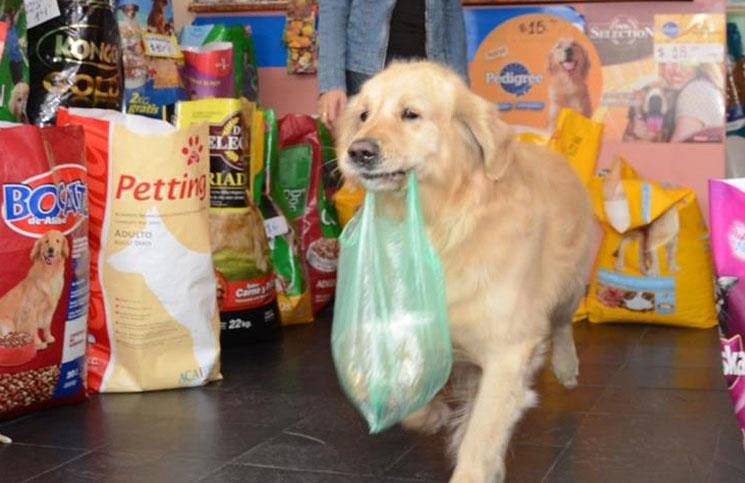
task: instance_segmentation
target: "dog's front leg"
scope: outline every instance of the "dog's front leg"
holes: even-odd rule
[[[678,266],[676,258],[677,258],[678,236],[676,235],[665,245],[665,249],[667,257],[667,266],[669,272],[676,272],[680,270],[680,267]]]
[[[490,483],[503,481],[505,477],[505,455],[513,429],[525,410],[535,405],[537,396],[530,388],[530,379],[533,368],[539,366],[529,359],[537,354],[537,344],[524,344],[501,350],[483,367],[482,376],[470,416],[466,421],[466,427],[462,442],[457,452],[457,463],[450,483]]]

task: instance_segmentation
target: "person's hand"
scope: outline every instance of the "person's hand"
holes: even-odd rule
[[[318,100],[318,111],[321,121],[330,128],[339,116],[346,105],[347,101],[347,97],[345,91],[341,90],[331,90],[323,93]]]

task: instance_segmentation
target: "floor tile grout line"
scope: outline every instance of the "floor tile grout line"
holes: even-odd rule
[[[217,474],[224,469],[230,465],[230,463],[228,462],[224,462],[216,468],[211,472],[208,474],[197,480],[197,483],[200,483]]]
[[[423,442],[420,441],[416,441],[398,457],[387,466],[380,474],[384,475],[393,468],[412,452],[415,451],[413,450]]]
[[[546,483],[547,479],[558,463],[571,446],[573,442],[576,438],[579,431],[579,429],[582,424],[591,414],[584,414],[578,424],[577,428],[575,432],[564,447],[559,453],[551,465],[546,471],[546,472],[541,480],[541,483]]]
[[[295,473],[309,473],[323,475],[336,475],[343,476],[364,477],[366,478],[379,476],[372,473],[356,473],[333,470],[313,469],[305,469],[271,465],[251,463],[246,463],[244,464],[237,464],[233,466],[239,466],[256,468],[277,470]]]
[[[43,476],[44,475],[52,472],[62,468],[65,466],[93,453],[92,451],[86,451],[62,463],[57,465],[42,472],[32,476],[22,481],[22,483],[28,482]]]

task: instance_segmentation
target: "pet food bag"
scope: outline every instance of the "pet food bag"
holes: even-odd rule
[[[228,42],[212,42],[200,47],[182,47],[185,63],[182,70],[182,76],[189,99],[194,100],[210,98],[230,98],[235,96],[235,84],[233,58],[233,45]]]
[[[0,128],[0,264],[0,355],[0,419],[11,417],[27,411],[85,399],[85,356],[89,277],[88,233],[88,189],[83,132],[79,126],[42,128],[23,126]]]
[[[4,9],[0,13],[0,21],[4,24],[0,28],[0,32],[4,41],[0,63],[0,121],[28,122],[26,110],[29,93],[29,65],[27,51],[27,31],[26,12],[24,7],[23,0],[4,0]]]
[[[35,124],[53,124],[58,107],[84,107],[122,110],[123,88],[121,53],[121,43],[112,1],[100,0],[57,0],[59,15],[46,16],[46,20],[36,25],[29,25],[28,35],[30,64],[30,92],[27,108],[28,119]],[[49,12],[56,13],[52,8]]]
[[[702,328],[713,327],[717,324],[714,301],[713,271],[707,228],[692,189],[659,184],[642,179],[624,159],[618,159],[606,176],[592,178],[590,192],[596,217],[601,222],[604,234],[593,272],[587,303],[590,322],[641,322]]]
[[[340,239],[341,250],[331,342],[332,352],[338,377],[345,392],[367,421],[372,433],[379,432],[395,424],[430,401],[448,380],[452,363],[452,350],[449,332],[444,276],[440,260],[427,238],[415,175],[411,174],[408,181],[405,219],[399,220],[388,216],[378,198],[372,191],[366,194],[362,210],[345,228]]]
[[[735,414],[745,439],[745,345],[742,340],[745,336],[745,285],[740,281],[745,275],[745,206],[745,178],[721,180],[709,180],[709,191],[711,235],[716,277],[716,304],[718,317],[723,371],[733,403]]]
[[[91,303],[89,314],[88,389],[97,392],[127,392],[196,386],[220,378],[219,318],[215,296],[217,289],[210,250],[209,231],[209,168],[208,129],[206,125],[177,129],[163,121],[98,109],[63,109],[58,112],[58,124],[81,124],[85,130],[90,189]]]
[[[173,34],[174,26],[172,0],[117,0],[117,19],[122,45],[122,54],[124,73],[124,100],[126,112],[169,121],[175,112],[175,106],[178,101],[186,99],[186,93],[181,84],[179,68],[183,62],[183,56],[180,50],[177,39]]]
[[[255,185],[254,197],[258,200],[265,222],[265,228],[271,251],[272,260],[275,270],[279,306],[282,324],[289,325],[313,322],[314,318],[311,303],[311,296],[305,267],[303,263],[301,242],[299,228],[288,214],[290,209],[281,188],[279,181],[277,181],[279,160],[279,141],[278,124],[274,110],[264,110],[265,127],[264,150],[264,166],[252,165],[254,183],[258,183],[258,179],[265,175],[264,187],[259,191],[259,184]],[[266,171],[273,166],[274,170]]]
[[[242,97],[255,102],[258,98],[258,74],[255,48],[250,25],[237,25],[210,24],[198,26],[194,25],[186,26],[181,31],[180,38],[182,47],[200,47],[213,42],[229,42],[233,47],[233,61],[235,81],[235,93],[232,97],[238,98]]]
[[[248,163],[249,145],[243,103],[236,99],[206,99],[178,103],[177,110],[178,125],[183,128],[196,124],[205,123],[209,124],[210,172],[210,237],[213,260],[218,287],[217,295],[221,322],[221,341],[225,344],[275,338],[279,332],[280,323],[277,304],[274,274],[262,216],[250,197],[248,178]]]
[[[319,122],[311,116],[290,114],[279,120],[279,156],[270,167],[271,187],[271,197],[280,207],[285,216],[298,228],[302,253],[309,281],[313,313],[316,314],[332,300],[336,281],[336,267],[338,256],[338,238],[342,230],[323,174],[335,166],[335,159],[328,159],[329,151],[324,147],[329,145],[328,135],[319,126]]]

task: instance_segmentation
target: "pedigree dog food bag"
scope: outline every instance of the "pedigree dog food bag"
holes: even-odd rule
[[[57,122],[61,124],[82,124],[85,130],[90,183],[91,257],[91,294],[88,383],[92,391],[125,392],[196,386],[219,378],[219,320],[215,296],[217,288],[211,258],[209,236],[209,168],[208,129],[205,124],[178,130],[164,121],[96,109],[59,110]]]
[[[89,278],[87,180],[82,129],[78,126],[45,128],[25,126],[0,128],[0,315],[0,419],[43,407],[83,400],[85,396],[85,357]]]

